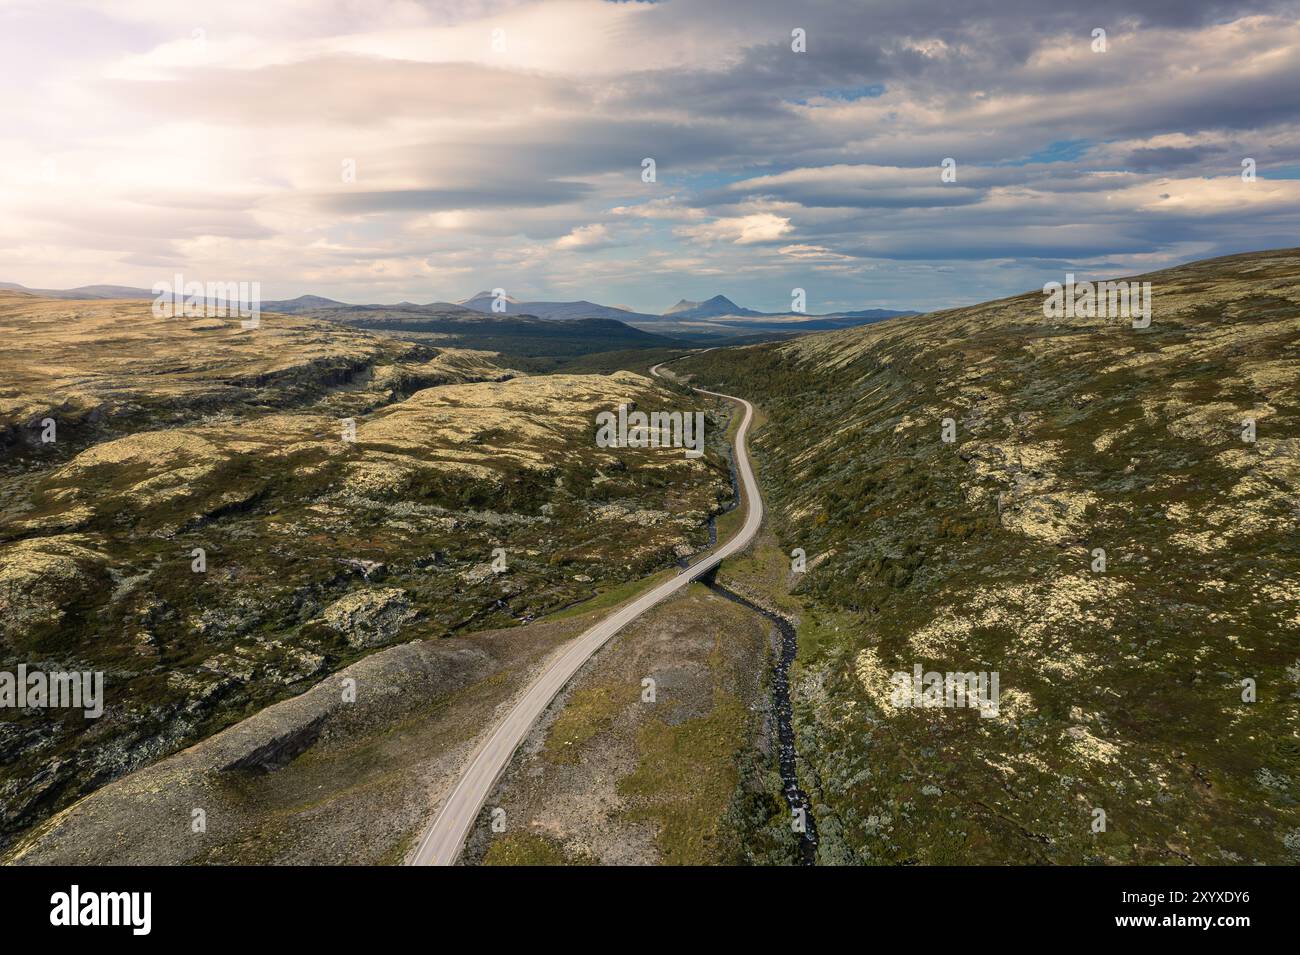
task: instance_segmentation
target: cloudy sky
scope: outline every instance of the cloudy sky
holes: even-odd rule
[[[807,289],[809,311],[872,306],[928,308],[967,303],[1037,287],[1065,272],[1120,274],[1236,251],[1300,244],[1300,2],[887,0],[852,3],[550,0],[535,2],[376,0],[84,0],[0,0],[0,279],[42,288],[104,283],[150,286],[180,270],[189,280],[261,280],[265,299],[311,292],[354,302],[457,300],[495,286],[520,299],[590,299],[651,311],[721,292],[752,308],[787,309],[794,286]],[[941,181],[943,159],[956,160],[956,182]],[[1244,158],[1256,160],[1256,181],[1242,181]],[[644,158],[654,158],[656,182],[643,182]],[[805,31],[806,52],[792,50],[794,30]]]

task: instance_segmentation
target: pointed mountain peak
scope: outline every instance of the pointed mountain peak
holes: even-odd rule
[[[737,305],[724,295],[719,294],[703,301],[681,300],[664,314],[692,317],[710,317],[714,316],[756,314]]]

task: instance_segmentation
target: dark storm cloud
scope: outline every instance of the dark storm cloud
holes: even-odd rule
[[[1196,165],[1202,162],[1210,155],[1217,155],[1222,151],[1205,147],[1159,147],[1138,149],[1130,151],[1124,161],[1127,168],[1139,172],[1167,170]]]

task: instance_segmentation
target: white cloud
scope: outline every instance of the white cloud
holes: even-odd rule
[[[708,242],[730,242],[743,245],[775,241],[791,230],[790,219],[769,213],[755,213],[743,216],[719,218],[699,225],[678,227],[677,234]]]
[[[601,222],[577,227],[568,234],[557,240],[555,244],[557,249],[568,251],[588,250],[605,247],[613,243],[606,226]]]

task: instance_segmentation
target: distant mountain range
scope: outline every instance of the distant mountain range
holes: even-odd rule
[[[868,324],[892,317],[919,314],[914,311],[871,309],[814,314],[790,312],[764,312],[740,306],[721,293],[703,301],[682,300],[660,315],[586,301],[523,301],[504,295],[505,311],[492,311],[496,296],[485,290],[459,303],[433,302],[423,305],[405,302],[397,305],[352,305],[316,295],[303,295],[293,299],[262,301],[261,311],[291,314],[338,312],[343,321],[362,313],[384,311],[386,322],[423,321],[432,313],[440,321],[467,320],[483,316],[502,318],[530,317],[550,322],[598,319],[617,321],[652,333],[686,339],[758,336],[770,338]],[[30,289],[16,283],[0,283],[0,289],[10,289],[58,299],[119,299],[154,298],[151,290],[114,285],[93,285],[64,290]]]
[[[660,317],[652,314],[635,312],[621,307],[603,305],[584,300],[561,302],[537,301],[520,301],[509,296],[503,296],[507,313],[532,315],[545,320],[568,320],[584,318],[605,318],[626,322],[653,321]],[[495,297],[490,291],[482,291],[458,304],[477,311],[491,313]]]
[[[149,289],[112,285],[91,285],[62,290],[54,289],[30,288],[16,283],[0,282],[0,289],[25,292],[46,298],[68,300],[126,300],[155,298],[155,293]],[[322,307],[342,307],[343,303],[316,295],[302,295],[295,299],[261,302],[261,310],[269,312],[273,311],[287,314],[294,314]]]
[[[609,318],[635,325],[655,325],[657,330],[662,330],[665,323],[680,325],[693,322],[719,322],[726,326],[746,325],[745,319],[759,319],[796,324],[807,329],[843,327],[848,324],[866,324],[862,321],[837,321],[847,319],[864,319],[868,322],[901,315],[919,314],[913,311],[872,309],[815,314],[788,312],[764,312],[740,306],[724,295],[719,294],[703,301],[681,300],[660,315],[633,311],[619,306],[608,306],[584,300],[564,302],[540,301],[523,301],[507,296],[502,297],[506,305],[505,311],[493,314],[527,314],[546,320],[570,320],[578,318]],[[490,291],[483,291],[457,304],[489,314],[496,299]]]
[[[113,285],[92,285],[63,290],[29,288],[16,283],[0,282],[0,289],[25,292],[47,298],[77,300],[91,300],[153,298],[153,293],[149,290]]]

